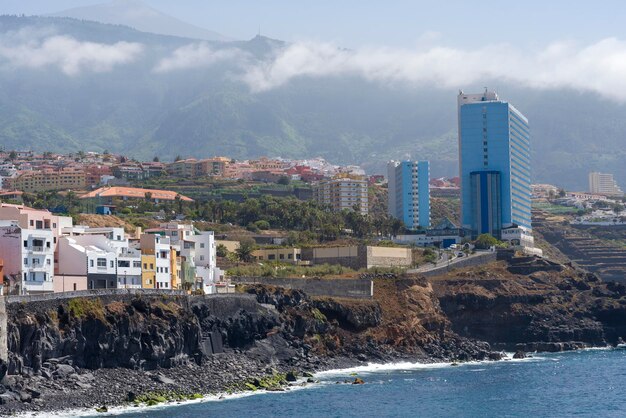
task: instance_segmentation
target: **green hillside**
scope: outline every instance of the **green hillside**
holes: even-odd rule
[[[361,164],[372,171],[382,172],[385,160],[393,158],[431,159],[433,176],[455,175],[457,170],[456,109],[456,90],[421,86],[382,85],[355,77],[298,78],[281,87],[261,93],[253,93],[237,77],[239,69],[226,61],[201,68],[163,73],[153,71],[158,62],[178,48],[197,42],[188,39],[143,33],[123,26],[107,25],[64,18],[4,17],[0,18],[0,40],[21,31],[47,31],[85,41],[109,44],[123,41],[139,43],[144,47],[138,60],[106,70],[67,75],[54,66],[15,69],[0,59],[0,145],[6,149],[33,149],[39,151],[107,150],[145,159],[158,155],[165,161],[177,155],[192,156],[228,155],[236,158],[257,157],[261,155],[293,157],[324,157],[333,162]],[[625,144],[626,132],[626,107],[595,95],[564,91],[521,89],[499,81],[486,80],[481,85],[497,85],[501,96],[515,104],[530,120],[533,145],[534,181],[555,183],[570,188],[585,189],[588,170],[601,170],[615,173],[619,182],[626,186]],[[285,44],[258,36],[249,42],[206,43],[215,50],[240,50],[253,62],[264,61]],[[476,86],[458,86],[468,91],[481,89]]]

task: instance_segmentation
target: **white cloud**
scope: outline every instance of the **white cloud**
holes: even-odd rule
[[[107,44],[79,41],[69,36],[52,34],[48,31],[35,31],[23,30],[18,32],[6,33],[0,36],[0,65],[7,66],[11,68],[40,68],[48,66],[56,67],[68,75],[74,75],[84,72],[104,72],[109,71],[115,66],[132,62],[143,52],[143,46],[137,43],[119,42],[112,44]]]
[[[177,49],[169,56],[161,60],[154,69],[155,72],[161,73],[194,68],[207,67],[222,61],[227,61],[236,60],[242,62],[246,60],[247,56],[243,51],[236,49],[214,49],[205,43],[197,43],[184,46]]]
[[[382,83],[426,84],[449,88],[460,88],[487,80],[504,80],[535,88],[569,88],[597,92],[607,97],[619,100],[626,100],[626,42],[613,38],[608,38],[591,45],[581,46],[570,43],[553,43],[541,50],[525,51],[505,44],[493,45],[473,50],[468,50],[439,46],[419,49],[366,48],[355,50],[345,50],[329,43],[298,42],[287,47],[272,60],[246,67],[243,79],[253,91],[260,92],[281,86],[296,78],[303,77],[321,77],[351,75]]]

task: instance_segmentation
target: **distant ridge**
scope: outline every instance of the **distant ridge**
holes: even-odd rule
[[[69,9],[48,15],[55,17],[67,17],[104,23],[124,25],[145,32],[189,38],[213,41],[232,41],[233,39],[213,31],[193,25],[161,12],[147,5],[139,0],[113,0],[111,2]]]

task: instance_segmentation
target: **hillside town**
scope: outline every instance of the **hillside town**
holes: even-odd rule
[[[142,162],[106,152],[81,152],[65,155],[48,152],[0,151],[0,270],[5,294],[31,294],[106,289],[144,289],[175,290],[207,294],[231,291],[233,286],[228,274],[287,274],[286,265],[299,267],[291,273],[308,277],[323,274],[315,266],[337,266],[356,272],[375,268],[402,269],[427,269],[471,255],[481,248],[507,247],[529,255],[541,256],[543,251],[535,245],[531,224],[531,206],[543,202],[580,211],[572,224],[621,225],[624,221],[621,190],[610,174],[589,173],[589,192],[569,192],[547,184],[530,185],[530,167],[518,163],[529,159],[525,117],[492,91],[471,95],[459,93],[460,126],[468,126],[460,140],[460,177],[432,178],[429,161],[388,161],[386,175],[368,174],[359,166],[336,166],[320,158],[301,160],[265,157],[240,162],[224,156],[202,159],[177,157],[173,162],[150,161]],[[511,133],[511,155],[489,150],[489,126],[516,123]],[[504,106],[516,115],[516,122],[499,121],[496,110]],[[302,212],[301,218],[288,220],[283,211]],[[494,108],[494,118],[486,118],[485,102]],[[485,128],[475,130],[477,117]],[[506,178],[510,188],[498,189]],[[521,192],[520,183],[529,191]]]

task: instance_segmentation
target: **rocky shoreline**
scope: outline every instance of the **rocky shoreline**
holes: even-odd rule
[[[618,344],[626,333],[626,287],[605,282],[569,266],[545,271],[534,267],[524,274],[510,272],[504,263],[456,272],[437,278],[410,277],[376,278],[374,300],[346,300],[309,297],[301,291],[258,285],[241,288],[242,294],[205,297],[199,296],[84,298],[8,305],[8,362],[0,364],[0,416],[84,409],[95,413],[115,406],[177,402],[207,396],[262,389],[279,391],[312,378],[294,382],[295,377],[331,369],[343,369],[361,365],[403,362],[427,363],[501,360],[502,354],[492,348],[515,352],[515,358],[524,358],[526,352],[542,351],[555,352]]]
[[[176,403],[207,396],[216,396],[258,389],[246,388],[244,382],[270,378],[279,374],[288,377],[278,385],[267,390],[288,390],[292,386],[302,386],[313,382],[314,373],[330,370],[349,368],[369,364],[355,358],[322,358],[315,356],[290,359],[286,362],[269,364],[266,359],[254,358],[239,352],[217,354],[209,358],[201,365],[192,362],[171,368],[162,368],[146,371],[121,368],[90,370],[69,365],[67,359],[52,366],[50,375],[47,370],[32,376],[6,376],[2,381],[3,388],[0,397],[0,415],[7,416],[29,413],[59,413],[69,410],[84,410],[88,413],[104,412],[113,407],[124,407],[151,406],[135,401],[151,394],[179,394],[181,398],[174,400],[165,397],[157,403]],[[387,356],[386,362],[390,363],[403,361],[431,363],[437,360],[402,356]],[[252,357],[256,357],[253,349]]]

